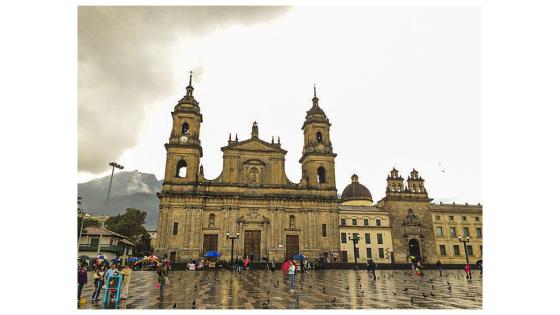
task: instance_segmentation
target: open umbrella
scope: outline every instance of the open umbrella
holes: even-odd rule
[[[301,260],[305,259],[305,256],[302,254],[296,254],[298,255],[294,255],[293,258],[293,259],[297,260]]]
[[[208,252],[203,255],[204,257],[213,258],[220,257],[221,255],[222,254],[218,252],[213,250]]]
[[[281,269],[286,273],[287,273],[291,263],[291,260],[287,260],[281,265]]]

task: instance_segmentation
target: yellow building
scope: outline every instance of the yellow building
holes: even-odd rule
[[[259,139],[259,128],[256,122],[252,124],[251,137],[239,142],[237,135],[227,141],[227,145],[221,148],[223,155],[223,168],[220,175],[213,179],[206,178],[200,160],[203,154],[200,138],[201,126],[203,120],[198,101],[193,97],[192,76],[185,95],[178,103],[171,114],[173,121],[169,140],[165,147],[167,152],[166,165],[162,192],[158,194],[160,205],[156,255],[167,255],[173,261],[185,261],[211,250],[217,250],[229,258],[231,250],[236,257],[248,256],[255,261],[260,261],[264,257],[278,261],[302,253],[311,258],[323,257],[333,258],[339,255],[339,238],[335,173],[335,155],[330,138],[330,123],[325,113],[319,106],[319,100],[315,94],[302,126],[304,142],[303,152],[300,161],[303,175],[298,183],[290,182],[285,173],[285,159],[287,151],[282,149],[279,137],[269,142]],[[231,249],[231,242],[227,238],[227,234],[240,236]]]
[[[449,263],[462,264],[466,262],[464,244],[459,241],[458,237],[465,241],[468,236],[467,249],[470,263],[473,264],[482,259],[483,246],[482,217],[482,207],[480,204],[476,205],[443,204],[431,204],[432,218],[434,225],[434,235],[438,257],[441,262],[445,264]]]
[[[387,212],[373,204],[371,193],[365,186],[359,183],[358,176],[354,174],[351,178],[351,182],[344,190],[341,197],[341,201],[338,207],[339,211],[339,218],[341,261],[346,262],[354,262],[355,255],[358,263],[365,263],[369,259],[373,260],[377,263],[390,263],[393,251],[390,220]],[[354,252],[354,245],[351,238],[359,238],[356,247],[356,252]]]

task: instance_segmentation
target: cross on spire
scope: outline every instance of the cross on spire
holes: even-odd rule
[[[190,87],[192,84],[192,75],[193,73],[191,69],[190,73],[189,84]]]

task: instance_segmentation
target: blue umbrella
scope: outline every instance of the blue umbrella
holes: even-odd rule
[[[221,256],[221,253],[218,252],[213,250],[208,252],[203,255],[204,257],[208,257],[213,258]]]
[[[294,255],[293,258],[293,259],[297,260],[301,260],[305,259],[305,256],[302,254],[296,254],[298,255]]]

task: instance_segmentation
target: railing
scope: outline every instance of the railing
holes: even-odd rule
[[[103,245],[103,243],[100,247],[100,251],[105,252],[110,252],[115,253],[121,255],[125,252],[123,246],[119,245]],[[79,251],[86,252],[97,252],[97,245],[81,244],[80,243],[79,250]]]

